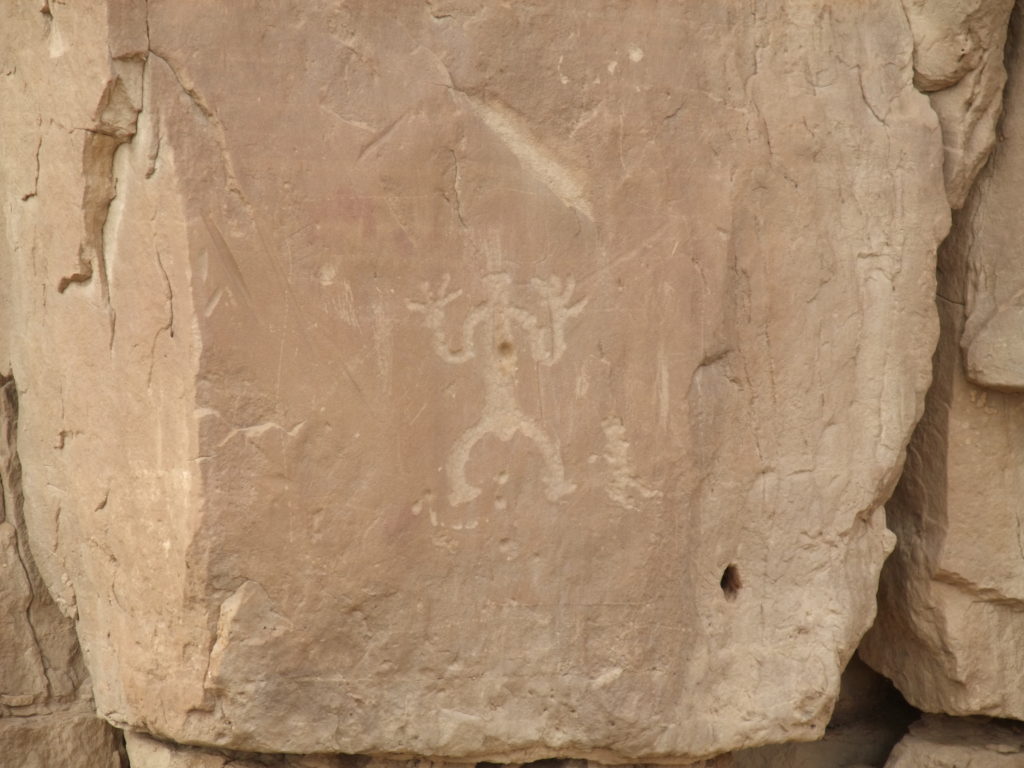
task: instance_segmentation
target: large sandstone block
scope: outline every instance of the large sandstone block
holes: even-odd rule
[[[1011,47],[1009,62],[1013,75],[1007,87],[1005,99],[1005,115],[1001,128],[1003,139],[992,161],[991,170],[979,186],[976,203],[965,225],[978,240],[965,251],[968,274],[966,285],[966,319],[962,341],[968,378],[978,386],[1014,392],[1024,391],[1024,270],[1020,264],[1021,239],[1024,234],[1024,223],[1020,217],[1019,191],[1024,181],[1024,51],[1018,45]],[[1015,22],[1016,34],[1020,35],[1022,23],[1018,12]]]
[[[895,747],[886,764],[886,768],[961,768],[965,766],[972,768],[1024,768],[1024,731],[1019,724],[993,721],[982,718],[955,718],[928,714],[922,720],[912,726],[908,735]]]
[[[469,760],[521,760],[565,755],[615,761],[695,759],[722,751],[821,734],[837,693],[839,674],[873,617],[876,576],[892,542],[881,518],[928,382],[934,337],[934,252],[948,225],[939,124],[913,82],[913,37],[897,2],[878,0],[823,9],[809,3],[620,2],[584,9],[568,4],[149,1],[145,19],[134,4],[87,2],[13,11],[2,33],[18,42],[2,105],[19,155],[5,184],[7,270],[17,308],[7,334],[22,400],[26,499],[41,569],[66,613],[76,617],[101,713],[111,721],[179,741],[263,751],[415,754]]]
[[[469,768],[467,763],[451,763],[422,759],[398,760],[352,755],[284,755],[268,756],[186,746],[161,741],[141,733],[127,732],[126,736],[127,750],[133,768]],[[606,768],[601,764],[581,760],[545,760],[546,768]],[[731,757],[726,755],[708,760],[688,764],[689,768],[734,768]],[[653,766],[626,764],[621,768],[653,768]],[[521,768],[522,764],[511,764],[500,768]]]
[[[122,768],[122,754],[113,730],[90,712],[62,712],[53,714],[28,717],[12,717],[0,718],[0,764],[6,768]]]
[[[73,623],[60,612],[45,587],[27,543],[18,448],[18,400],[14,380],[0,372],[0,768],[119,768],[122,761],[115,731],[92,711],[88,681],[85,675]]]
[[[1024,229],[1018,199],[1024,160],[1024,138],[1018,124],[1024,116],[1024,52],[1017,46],[1009,60],[1010,79],[1006,96],[1005,141],[1000,144],[942,250],[939,306],[944,328],[935,362],[935,380],[926,411],[912,443],[905,476],[886,510],[900,544],[884,570],[879,596],[879,619],[865,640],[864,659],[893,680],[910,702],[924,710],[954,714],[981,714],[1024,719],[1024,673],[1019,662],[1024,578],[1021,531],[1023,518],[1024,468],[1020,460],[1021,436],[1024,432],[1024,398],[1014,390],[1024,386],[1021,326],[1016,325],[1022,276],[1018,255]]]
[[[791,742],[738,751],[730,755],[730,768],[862,768],[866,766],[882,766],[893,748],[906,733],[910,723],[917,719],[920,713],[905,702],[888,681],[854,656],[842,676],[840,695],[823,738],[812,742]]]
[[[919,89],[928,94],[942,126],[945,153],[944,170],[948,198],[951,206],[958,209],[962,207],[980,170],[987,160],[996,140],[996,128],[1001,112],[1003,87],[1007,79],[1003,61],[1009,17],[1014,4],[1013,0],[902,0],[914,37],[914,82]]]
[[[115,732],[106,722],[96,717],[88,701],[88,684],[83,679],[81,658],[72,623],[60,613],[46,590],[27,545],[18,450],[18,404],[15,382],[0,372],[0,768],[121,768],[121,753]],[[2,371],[7,361],[0,361]]]

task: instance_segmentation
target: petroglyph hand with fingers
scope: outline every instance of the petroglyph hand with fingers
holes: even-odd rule
[[[550,317],[550,328],[541,330],[537,336],[543,344],[540,350],[535,350],[534,356],[537,361],[549,366],[560,360],[566,349],[565,340],[565,328],[569,320],[582,312],[587,302],[586,297],[573,304],[569,304],[576,287],[575,281],[570,275],[563,284],[559,277],[551,276],[547,281],[535,278],[530,282],[537,293],[545,300]]]
[[[463,293],[459,289],[448,294],[448,287],[450,283],[450,275],[445,274],[435,292],[426,281],[420,286],[425,298],[423,302],[408,301],[407,306],[411,311],[425,315],[425,324],[432,332],[432,340],[435,351],[446,362],[456,364],[475,357],[473,336],[476,326],[483,317],[476,318],[473,312],[464,324],[462,345],[453,349],[446,340],[444,329],[445,311],[447,306],[458,299]]]
[[[450,282],[450,275],[446,274],[442,279],[436,292],[431,289],[429,282],[421,283],[421,289],[425,297],[425,302],[408,302],[407,307],[413,311],[425,313],[429,316],[437,314],[443,316],[444,308],[462,295],[461,289],[448,294],[447,289]]]

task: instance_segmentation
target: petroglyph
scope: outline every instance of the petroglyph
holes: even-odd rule
[[[532,279],[531,286],[544,305],[549,322],[545,327],[535,314],[512,303],[512,278],[507,273],[494,273],[483,278],[486,298],[469,312],[462,325],[460,343],[456,346],[449,343],[444,326],[448,306],[462,296],[462,290],[448,292],[450,276],[446,275],[435,292],[428,283],[423,285],[424,301],[406,304],[411,311],[423,314],[426,327],[431,331],[434,352],[447,363],[457,365],[480,358],[485,394],[481,417],[456,440],[448,455],[446,469],[449,486],[448,500],[453,506],[470,502],[482,492],[467,481],[466,471],[474,446],[491,434],[506,443],[519,433],[533,443],[544,462],[542,478],[547,499],[555,501],[573,492],[577,487],[567,480],[557,440],[548,434],[538,422],[525,414],[517,399],[516,390],[519,350],[516,337],[524,338],[530,355],[540,365],[551,366],[560,360],[566,350],[565,329],[568,321],[581,313],[586,304],[585,298],[570,304],[576,283],[571,277],[563,281],[555,275],[546,280]]]
[[[604,420],[602,426],[606,439],[605,460],[611,471],[611,479],[606,488],[608,496],[617,504],[625,509],[638,510],[637,498],[648,500],[663,496],[660,491],[650,488],[639,480],[630,457],[630,445],[626,438],[626,430],[620,418],[612,417]]]

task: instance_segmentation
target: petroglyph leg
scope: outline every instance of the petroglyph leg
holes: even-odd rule
[[[447,463],[447,472],[450,490],[448,498],[452,507],[469,502],[480,496],[480,489],[470,484],[466,477],[466,468],[472,451],[476,444],[487,435],[493,435],[504,442],[511,440],[516,433],[521,433],[535,444],[544,462],[543,482],[548,500],[555,501],[575,491],[576,485],[565,480],[564,468],[558,448],[547,434],[535,423],[526,419],[510,424],[507,418],[490,416],[483,419],[460,436],[449,455]]]
[[[524,420],[516,429],[534,442],[538,448],[545,463],[544,481],[546,489],[546,496],[549,501],[555,501],[575,491],[576,485],[566,481],[564,474],[564,468],[559,449],[545,432],[532,421]]]
[[[466,478],[466,469],[472,450],[479,441],[489,434],[499,434],[500,426],[493,417],[485,417],[461,435],[451,450],[447,462],[447,473],[449,484],[449,501],[452,506],[468,503],[478,497],[481,493],[480,489],[470,484]]]

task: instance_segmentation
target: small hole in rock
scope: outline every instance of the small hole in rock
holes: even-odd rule
[[[742,582],[736,564],[730,564],[725,569],[721,577],[720,584],[722,591],[727,599],[734,599],[742,586]]]
[[[497,348],[500,354],[504,356],[508,356],[512,354],[514,349],[512,343],[508,341],[502,341]]]

